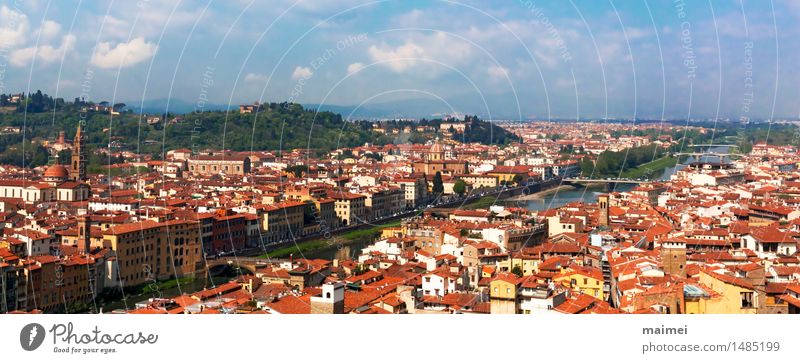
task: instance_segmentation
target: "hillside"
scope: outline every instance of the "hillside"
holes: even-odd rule
[[[53,113],[51,107],[41,107],[42,111],[29,108],[27,113],[21,112],[25,109],[19,106],[16,111],[0,113],[0,128],[14,127],[0,135],[0,164],[22,165],[23,134],[14,131],[25,129],[25,165],[34,167],[47,163],[48,155],[40,142],[55,139],[61,130],[69,141],[74,136],[77,124],[83,117],[86,122],[87,143],[91,150],[111,146],[113,151],[127,151],[148,153],[159,159],[163,151],[182,148],[197,150],[210,149],[226,149],[238,151],[257,150],[288,150],[296,148],[310,148],[322,153],[340,147],[351,147],[369,143],[378,144],[397,143],[396,139],[372,131],[372,122],[344,122],[341,115],[330,112],[316,113],[298,104],[280,103],[265,104],[259,113],[243,114],[235,110],[230,112],[216,111],[175,115],[146,116],[127,111],[114,115],[106,111],[81,112],[74,102],[61,102]],[[487,122],[473,118],[467,120],[468,126],[466,133],[454,135],[459,141],[491,143],[505,143],[515,136]],[[436,135],[416,133],[411,141],[424,142]],[[82,102],[80,106],[94,109],[103,104]],[[91,155],[101,166],[103,158],[97,155]],[[66,151],[61,156],[62,163],[67,157]],[[423,120],[422,124],[432,124],[436,122]],[[152,117],[161,117],[157,122]]]

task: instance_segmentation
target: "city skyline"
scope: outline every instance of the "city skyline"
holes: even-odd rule
[[[376,114],[394,116],[397,110],[382,110],[386,104],[400,104],[418,117],[446,114],[476,114],[489,119],[572,119],[576,118],[669,119],[795,119],[800,111],[794,104],[800,97],[792,85],[800,81],[790,67],[798,60],[795,22],[800,15],[797,3],[744,1],[697,3],[679,1],[554,3],[526,1],[495,4],[490,8],[479,2],[358,1],[330,4],[285,1],[265,5],[257,2],[195,3],[146,1],[109,4],[31,1],[7,1],[1,7],[3,93],[41,91],[68,99],[85,94],[88,99],[123,102],[136,107],[172,100],[172,108],[185,110],[198,105],[233,106],[243,103],[292,101],[310,105],[377,107]]]

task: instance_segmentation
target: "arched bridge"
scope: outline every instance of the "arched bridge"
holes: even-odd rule
[[[255,257],[231,256],[218,257],[214,259],[207,259],[205,261],[208,271],[223,266],[233,266],[253,272],[260,268],[264,267],[270,264],[280,263],[289,260],[281,259],[268,259]]]
[[[620,184],[637,184],[650,183],[650,180],[645,180],[623,179],[594,179],[572,178],[561,179],[565,182],[579,184],[582,183],[597,183]]]
[[[573,178],[566,178],[561,180],[566,184],[575,185],[587,184],[591,183],[604,184],[606,192],[612,192],[615,188],[617,184],[641,184],[653,182],[650,180],[618,179],[595,179]]]
[[[674,153],[675,156],[685,156],[704,157],[708,156],[715,157],[725,157],[736,156],[741,157],[745,155],[738,153],[727,153],[705,152],[681,152],[679,153]]]
[[[737,145],[731,144],[695,144],[691,145],[688,145],[688,147],[729,147],[733,148],[737,147]]]

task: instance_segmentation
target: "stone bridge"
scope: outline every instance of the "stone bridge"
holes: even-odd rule
[[[238,256],[231,255],[229,256],[225,256],[205,260],[208,271],[222,266],[233,266],[248,270],[249,271],[254,273],[259,268],[272,264],[288,261],[287,259],[274,259]]]

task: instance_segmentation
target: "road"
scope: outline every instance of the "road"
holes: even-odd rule
[[[518,186],[509,188],[496,190],[463,198],[458,198],[434,205],[430,207],[424,207],[404,212],[397,215],[371,221],[364,223],[343,227],[330,231],[331,235],[335,236],[348,232],[372,227],[379,224],[383,224],[421,214],[427,209],[455,207],[473,202],[487,196],[499,196],[498,201],[514,195],[526,188],[526,186]],[[235,256],[257,256],[273,250],[322,237],[324,233],[316,233],[309,235],[303,236],[281,242],[270,244],[265,248],[255,247],[242,250],[236,252]],[[503,198],[502,194],[508,194]],[[233,255],[231,252],[228,256]]]

